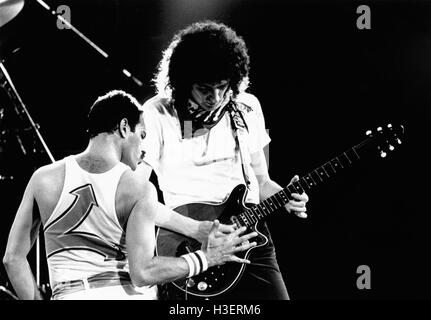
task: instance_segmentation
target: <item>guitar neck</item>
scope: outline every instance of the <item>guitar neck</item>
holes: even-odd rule
[[[345,151],[302,177],[297,181],[289,185],[280,191],[256,205],[249,208],[236,216],[235,222],[241,226],[246,226],[248,227],[266,218],[271,214],[286,205],[292,198],[291,193],[300,193],[307,192],[336,174],[343,169],[349,167],[355,162],[360,159],[359,152],[358,152],[360,148],[366,145],[369,139],[366,139],[359,144]]]

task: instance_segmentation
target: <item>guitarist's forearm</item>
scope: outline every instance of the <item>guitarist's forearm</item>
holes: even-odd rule
[[[270,179],[266,179],[266,180],[259,184],[259,193],[260,201],[262,201],[270,197],[283,189],[279,184],[274,181]]]
[[[307,218],[306,211],[306,204],[308,201],[308,195],[304,192],[300,194],[296,193],[292,193],[287,203],[287,199],[284,208],[285,208],[287,212],[291,213],[292,212],[298,216],[302,218]],[[260,185],[260,200],[263,201],[284,189],[278,184],[272,180],[269,179]],[[298,181],[299,177],[298,176],[294,176],[289,184],[295,183],[294,182]]]
[[[156,219],[156,225],[182,234],[186,236],[194,238],[198,237],[199,231],[199,221],[189,218],[178,213],[160,204],[158,207]]]

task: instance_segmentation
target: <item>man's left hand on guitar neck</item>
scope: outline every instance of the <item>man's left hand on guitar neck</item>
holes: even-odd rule
[[[294,199],[289,201],[285,206],[286,212],[292,213],[301,218],[307,218],[307,212],[306,204],[309,199],[308,195],[305,192],[301,194],[297,193],[291,193],[291,195]],[[270,197],[283,189],[280,185],[271,179],[267,173],[263,175],[256,175],[259,183],[259,188],[260,200],[262,201]],[[299,176],[295,175],[290,181],[289,185],[299,180]]]
[[[287,203],[285,207],[286,209],[289,213],[293,213],[299,217],[302,218],[307,218],[306,208],[306,204],[310,198],[308,196],[305,192],[301,194],[296,193],[292,193],[291,196],[296,200],[291,200]],[[291,180],[289,184],[289,185],[299,180],[299,176],[295,175]]]

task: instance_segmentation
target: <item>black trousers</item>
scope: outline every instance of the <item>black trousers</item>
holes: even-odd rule
[[[288,292],[277,262],[275,249],[268,229],[266,223],[260,223],[258,229],[268,238],[268,242],[265,246],[253,249],[249,258],[251,264],[247,265],[241,278],[234,288],[223,294],[217,298],[228,300],[289,300]]]

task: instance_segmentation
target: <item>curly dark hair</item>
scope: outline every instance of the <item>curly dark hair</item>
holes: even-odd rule
[[[211,21],[201,21],[190,25],[176,34],[168,47],[163,53],[163,57],[158,66],[158,72],[153,80],[158,92],[174,99],[185,98],[190,92],[193,83],[217,83],[223,80],[227,80],[234,96],[248,87],[249,64],[250,60],[245,42],[234,30],[222,23]]]

